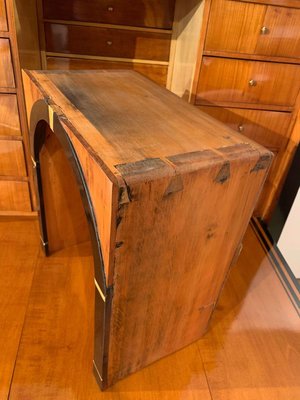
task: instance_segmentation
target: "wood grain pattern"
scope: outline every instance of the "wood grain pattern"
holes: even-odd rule
[[[197,62],[199,42],[201,29],[206,22],[204,19],[205,16],[204,9],[208,2],[202,2],[198,0],[194,0],[186,2],[182,1],[177,1],[175,10],[172,40],[170,63],[169,69],[168,88],[169,89],[180,97],[189,100],[192,92],[193,77],[195,66]]]
[[[88,241],[90,237],[85,213],[82,204],[77,184],[68,160],[58,140],[49,128],[47,132],[47,138],[40,153],[40,164],[43,186],[43,196],[47,220],[47,232],[49,243],[49,251],[52,253],[75,244]]]
[[[11,55],[10,48],[9,39],[0,38],[0,56],[1,54],[0,61],[0,88],[14,88],[15,86],[14,74],[13,72]]]
[[[284,149],[288,141],[289,129],[289,125],[291,121],[291,113],[287,113],[246,109],[232,108],[226,108],[203,106],[199,106],[199,109],[204,112],[221,121],[234,130],[243,134],[244,135],[266,147],[272,149]]]
[[[75,4],[73,0],[66,0],[62,2],[55,0],[43,0],[44,17],[50,19],[56,19],[82,21],[99,22],[111,24],[115,24],[139,26],[161,28],[168,29],[172,28],[175,0],[163,0],[158,2],[155,0],[131,0],[130,4],[121,0],[79,0]]]
[[[116,243],[115,239],[117,224],[116,225],[117,213],[116,209],[117,209],[119,193],[117,188],[107,176],[103,170],[95,160],[90,158],[84,146],[73,133],[68,126],[64,125],[64,127],[71,139],[82,168],[89,190],[95,213],[98,224],[99,237],[101,238],[101,248],[105,273],[107,284],[107,286],[112,286],[114,277],[113,274],[115,258],[114,257]]]
[[[263,27],[264,17],[266,10],[266,5],[260,5],[243,2],[223,0],[213,0],[209,19],[205,44],[205,50],[224,50],[230,52],[253,53],[255,49],[260,32],[261,27]]]
[[[294,106],[300,87],[300,68],[298,65],[250,61],[208,57],[203,57],[202,66],[198,85],[196,104],[225,102],[230,103],[241,103],[256,104],[258,109],[260,104],[280,106]],[[256,82],[254,86],[249,85],[250,79]]]
[[[15,95],[1,94],[0,97],[0,136],[19,136],[21,135],[17,99]]]
[[[109,28],[102,28],[90,26],[80,26],[49,23],[45,23],[46,50],[52,52],[93,55],[100,56],[129,58],[130,59],[144,59],[160,61],[168,61],[169,57],[170,45],[171,36],[164,33],[155,33],[143,31],[124,30]]]
[[[132,71],[32,71],[23,77],[28,91],[27,108],[29,113],[36,99],[41,96],[51,100],[47,106],[50,127],[55,131],[55,125],[51,120],[54,113],[60,118],[68,136],[78,153],[95,208],[102,211],[94,214],[100,234],[106,229],[106,239],[103,243],[111,260],[106,278],[112,281],[113,296],[108,334],[108,377],[104,387],[198,339],[204,332],[227,273],[243,235],[269,168],[271,155],[266,149],[237,134],[167,91]],[[237,194],[241,202],[236,204]],[[206,203],[211,207],[202,207]]]
[[[171,186],[176,184],[170,176],[160,179],[159,184],[154,181],[145,183],[141,182],[134,174],[124,177],[136,200],[128,204],[127,209],[123,211],[124,219],[118,228],[117,241],[125,244],[117,250],[116,259],[114,289],[114,299],[112,309],[109,374],[110,384],[145,365],[198,339],[204,332],[213,309],[238,243],[243,234],[243,224],[227,224],[226,221],[244,221],[251,217],[252,207],[258,196],[257,188],[253,192],[246,189],[253,186],[259,177],[245,172],[253,169],[258,160],[249,158],[249,154],[239,153],[238,158],[230,157],[230,180],[222,169],[228,160],[224,157],[207,168],[201,155],[180,155],[169,158],[180,178],[179,187],[161,203],[158,210],[157,205]],[[157,242],[155,248],[149,249],[148,243],[154,243],[156,237],[164,237],[164,242]],[[210,210],[196,206],[204,203],[208,200],[213,205]],[[226,179],[226,193],[223,185],[211,185],[219,179]],[[145,317],[142,329],[137,329],[136,320]],[[225,248],[216,244],[226,242],[226,237],[231,238]],[[163,303],[159,298],[159,293],[167,294]],[[139,254],[129,251],[136,246],[139,248]],[[239,203],[235,203],[235,193],[239,193]],[[200,280],[205,283],[199,291]],[[137,319],[131,319],[129,315],[135,315]],[[197,170],[196,164],[204,166]],[[197,248],[197,257],[193,252]],[[152,329],[157,323],[157,330]],[[137,287],[144,288],[140,292]],[[127,227],[135,226],[134,230]],[[209,265],[209,271],[204,267]],[[238,192],[235,185],[239,186]]]
[[[268,6],[265,16],[264,22],[264,26],[266,26],[269,31],[269,33],[265,35],[260,35],[255,51],[255,53],[261,54],[265,54],[269,56],[278,56],[300,58],[300,43],[299,39],[300,21],[300,9],[296,9],[280,7],[274,7]]]
[[[53,57],[47,56],[47,69],[53,70],[54,69],[63,69],[61,70],[77,69],[131,69],[138,72],[154,81],[162,86],[166,86],[167,75],[168,71],[168,67],[167,66],[151,64],[139,63],[132,63],[121,61],[116,61],[84,59],[80,59],[61,57]]]
[[[40,47],[38,29],[37,9],[36,0],[26,0],[26,3],[22,0],[14,0],[14,17],[16,26],[15,31],[17,37],[18,51],[18,56],[21,68],[36,69],[41,69],[40,51]]]
[[[163,400],[187,398],[192,400],[199,395],[204,400],[211,400],[204,373],[196,344],[192,345],[152,366],[145,369],[119,383],[115,387],[104,392],[100,391],[92,374],[91,365],[93,354],[93,267],[90,247],[86,243],[74,248],[68,248],[46,259],[42,257],[39,258],[28,310],[26,324],[20,347],[11,393],[11,400],[28,396],[33,400],[42,398],[71,400],[75,399],[114,400],[125,398],[132,400],[144,400],[156,399]]]
[[[0,140],[0,175],[13,176],[19,177],[22,176],[26,176],[27,174],[24,156],[24,152],[23,145],[22,141],[8,140]]]
[[[29,304],[19,350],[16,358],[16,345],[10,335],[8,340],[4,330],[0,330],[0,343],[5,353],[6,366],[16,361],[16,367],[11,386],[10,399],[18,400],[23,398],[57,400],[171,400],[241,400],[298,399],[300,394],[299,377],[299,318],[268,259],[250,227],[246,233],[243,249],[236,266],[232,269],[211,322],[209,330],[203,338],[179,352],[167,357],[123,380],[107,391],[101,392],[97,386],[91,371],[93,323],[93,268],[90,247],[86,244],[63,250],[49,258],[34,254],[39,247],[34,221],[12,223],[3,221],[0,225],[0,256],[4,260],[0,263],[1,273],[8,284],[8,295],[2,290],[5,307],[0,316],[2,322],[8,313],[11,326],[21,326],[24,318],[20,311],[29,296]],[[17,293],[19,300],[17,308],[12,308],[16,297],[12,295],[11,286],[20,278]],[[37,266],[30,296],[25,292],[31,280],[31,269],[36,261]],[[4,399],[8,391],[9,379],[3,385],[1,395]],[[24,268],[24,250],[27,255],[28,268]],[[7,355],[8,343],[11,353]],[[11,334],[16,335],[17,328]]]
[[[116,174],[115,165],[138,161],[148,158],[157,158],[195,151],[209,150],[213,148],[234,146],[245,143],[245,139],[222,124],[217,122],[208,116],[202,114],[196,109],[171,93],[132,71],[102,70],[104,71],[32,71],[28,74],[36,80],[46,93],[50,93],[54,103],[63,105],[63,111],[67,114],[70,121],[77,131],[76,135],[82,141],[89,144],[89,150],[96,157],[100,159]],[[36,87],[29,82],[26,95],[30,99],[32,85],[35,91]],[[77,109],[70,105],[73,101]],[[30,112],[30,104],[27,111]],[[28,81],[25,74],[24,79]]]
[[[199,106],[201,110],[222,122],[233,129],[254,140],[271,150],[275,155],[270,171],[254,213],[259,216],[266,215],[266,206],[269,198],[279,195],[279,188],[276,187],[276,180],[279,171],[282,171],[282,161],[289,139],[290,130],[289,127],[292,117],[290,113],[283,113],[267,111],[241,109],[235,108],[233,109],[227,108]],[[268,213],[273,210],[268,206]]]
[[[5,0],[0,0],[0,31],[6,31],[8,30],[7,19],[6,11]]]
[[[30,198],[28,183],[24,182],[0,180],[0,211],[31,211]]]
[[[223,0],[214,0],[211,11],[207,34],[205,49],[210,51],[215,50],[279,57],[286,57],[299,58],[300,51],[298,34],[300,27],[300,10],[296,9],[281,7],[269,6],[243,2]],[[262,26],[267,28],[266,34],[261,33]]]
[[[289,7],[296,8],[300,8],[299,1],[297,0],[232,0],[234,1],[247,2],[249,3],[266,4],[278,6]]]
[[[280,400],[286,398],[296,400],[300,395],[300,391],[298,375],[299,361],[299,337],[300,321],[296,310],[283,294],[284,289],[263,249],[257,245],[257,238],[252,230],[248,230],[245,240],[245,245],[237,265],[232,271],[222,294],[219,305],[211,321],[211,330],[199,343],[199,348],[209,384],[212,398],[216,400],[236,400],[245,399],[250,400],[259,399],[263,400],[272,399]]]
[[[8,398],[10,385],[17,355],[19,342],[21,337],[33,275],[39,250],[39,245],[38,228],[36,222],[31,220],[27,221],[6,219],[0,218],[0,269],[1,273],[0,288],[0,351],[1,355],[0,360],[0,398],[4,399]]]

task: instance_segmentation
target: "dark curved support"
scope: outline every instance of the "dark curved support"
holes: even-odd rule
[[[74,173],[81,197],[87,219],[92,246],[94,263],[95,291],[95,324],[94,347],[94,369],[95,375],[99,384],[102,389],[106,389],[107,383],[108,353],[109,324],[110,320],[112,293],[112,287],[107,287],[100,240],[97,227],[97,224],[91,199],[82,169],[75,150],[69,137],[60,121],[60,119],[55,112],[53,115],[52,130],[59,141],[71,166]],[[40,167],[40,152],[46,140],[46,130],[49,125],[49,106],[45,100],[39,100],[33,106],[30,119],[31,153],[33,156],[33,162],[36,173],[36,182],[38,197],[40,230],[43,247],[46,255],[49,255],[49,251],[47,229],[47,221],[44,203],[43,190],[43,185]]]

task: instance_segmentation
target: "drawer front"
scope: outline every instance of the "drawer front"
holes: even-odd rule
[[[6,8],[5,4],[5,0],[0,0],[0,31],[6,31],[8,30],[7,19]]]
[[[207,102],[216,103],[220,102],[239,103],[285,106],[293,106],[295,102],[300,86],[300,68],[298,65],[239,60],[222,58],[207,57],[203,57],[203,61],[197,91],[196,101],[198,105]]]
[[[13,181],[8,181],[2,180],[4,181],[0,181],[0,211],[19,211],[26,212],[31,211],[31,207],[29,189],[27,182]]]
[[[58,19],[90,22],[114,24],[171,29],[173,20],[175,0],[132,0],[128,1],[120,0],[77,0],[76,2],[73,0],[43,0],[44,16],[47,19]]]
[[[273,152],[274,158],[266,181],[255,210],[254,214],[260,216],[264,210],[264,205],[268,199],[273,189],[275,180],[288,139],[287,139],[289,124],[291,120],[291,114],[289,113],[254,110],[200,106],[199,109],[227,125],[234,130],[240,132],[244,135],[266,147]]]
[[[10,48],[9,39],[0,38],[0,88],[14,88],[15,86],[14,76],[13,72],[11,55]]]
[[[300,9],[261,5],[250,3],[236,1],[220,0],[214,0],[211,11],[208,28],[205,46],[205,50],[234,52],[261,55],[279,57],[285,57],[300,58],[300,42],[299,38],[300,26]]]
[[[276,151],[277,150],[286,146],[288,139],[288,130],[291,119],[291,113],[243,109],[235,108],[225,108],[204,106],[200,106],[199,109],[224,123],[235,131],[239,132],[262,145]]]
[[[260,34],[258,40],[255,53],[270,56],[278,56],[285,57],[300,58],[300,9],[295,9],[289,8],[268,6],[265,16],[263,26],[260,30],[261,33],[266,28],[266,34]]]
[[[247,53],[252,54],[254,53],[258,37],[260,30],[263,25],[264,17],[266,6],[235,1],[221,0],[213,0],[209,19],[205,45],[205,50],[209,50]]]
[[[168,61],[169,57],[171,35],[163,33],[152,33],[141,31],[80,26],[73,25],[55,24],[45,23],[46,47],[47,51],[71,54],[81,54],[97,56],[116,57],[135,59],[145,59],[161,61]]]
[[[0,140],[0,175],[5,176],[16,176],[14,177],[26,176],[26,169],[24,156],[23,145],[22,141],[18,140]]]
[[[75,59],[69,58],[51,57],[47,57],[47,69],[60,69],[64,70],[73,69],[132,69],[138,72],[154,81],[162,86],[166,86],[168,67],[166,66],[149,64],[141,63],[136,63],[118,62],[97,60]]]
[[[18,108],[16,95],[8,94],[0,94],[0,137],[5,136],[20,136],[21,134],[19,118]]]

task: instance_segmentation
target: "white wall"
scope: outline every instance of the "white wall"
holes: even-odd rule
[[[296,277],[296,278],[300,279],[300,189],[299,189],[281,234],[277,244],[279,249]]]

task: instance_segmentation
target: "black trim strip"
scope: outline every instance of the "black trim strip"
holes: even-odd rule
[[[94,312],[95,316],[94,355],[94,370],[96,377],[101,389],[105,389],[107,385],[108,361],[109,337],[109,329],[113,291],[113,286],[107,287],[100,240],[93,206],[88,187],[77,155],[72,143],[61,122],[65,117],[53,113],[53,132],[58,139],[70,163],[76,179],[87,219],[92,244],[94,264],[94,273],[95,279],[105,297],[105,303],[100,296],[96,287],[95,290],[95,308]],[[39,206],[39,220],[45,254],[49,255],[46,215],[43,193],[43,186],[40,167],[40,152],[46,140],[46,130],[49,125],[49,105],[46,100],[38,100],[32,107],[30,119],[31,152],[34,156],[36,174],[35,175],[35,181],[37,189]]]
[[[291,270],[289,266],[276,244],[273,240],[271,235],[266,226],[262,220],[256,218],[252,218],[251,223],[258,238],[266,251],[268,255],[272,265],[280,280],[283,286],[291,300],[297,312],[300,317],[300,286],[297,280]],[[292,281],[292,286],[290,282],[290,281]],[[280,261],[279,263],[278,258]]]

